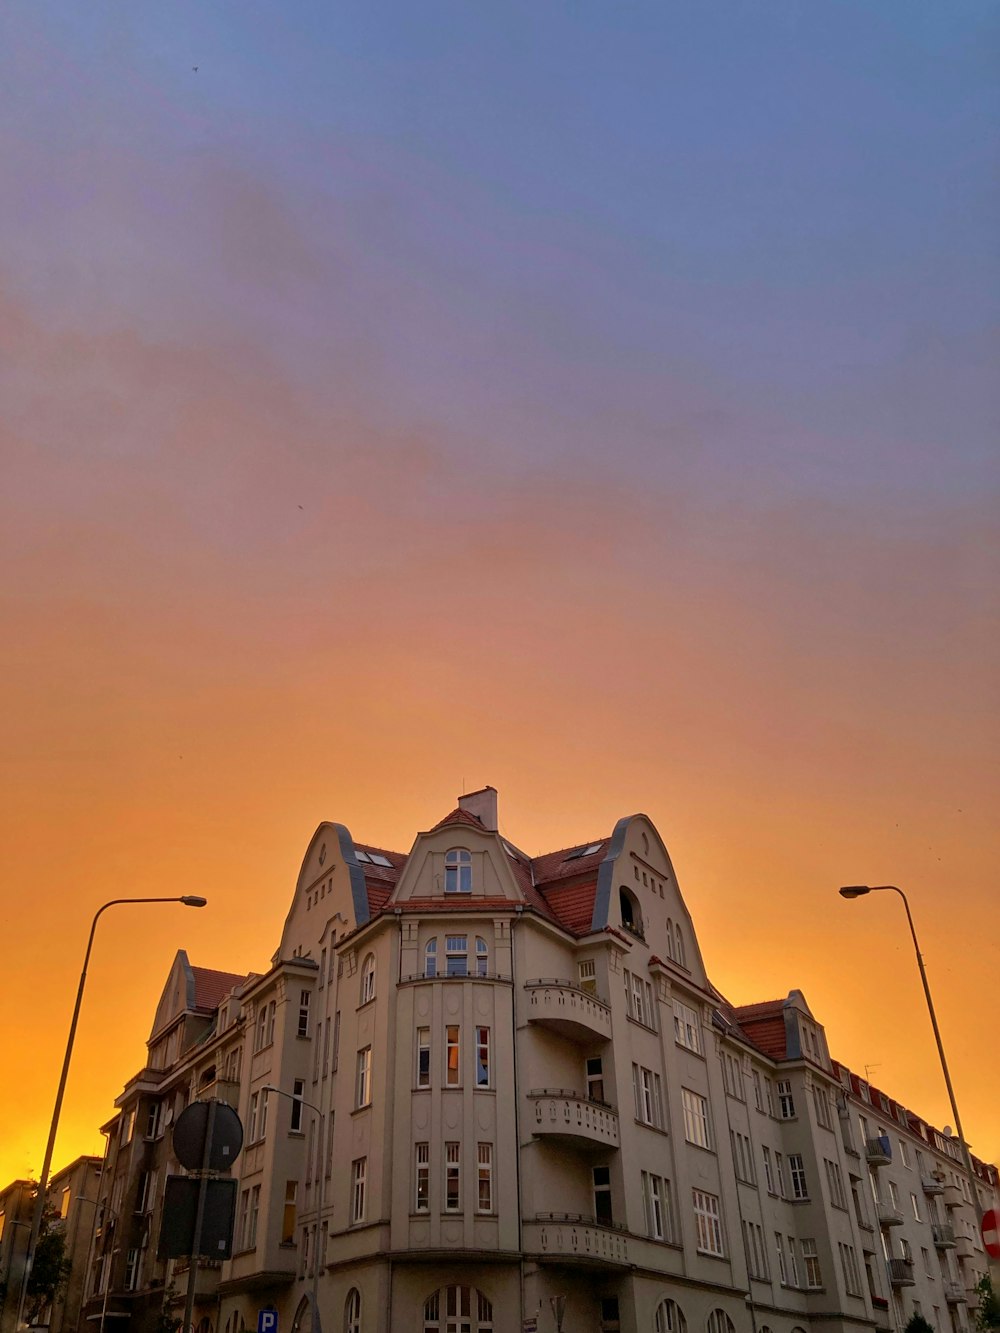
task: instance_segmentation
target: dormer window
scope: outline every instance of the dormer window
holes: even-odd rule
[[[472,859],[471,854],[466,848],[455,848],[447,851],[445,855],[445,893],[471,893],[472,887]]]

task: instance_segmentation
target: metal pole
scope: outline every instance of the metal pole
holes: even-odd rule
[[[31,1269],[44,1215],[45,1201],[51,1163],[87,975],[89,962],[98,920],[107,909],[115,905],[141,903],[180,902],[193,906],[204,906],[206,900],[199,897],[185,896],[180,897],[132,898],[111,900],[102,905],[95,914],[91,926],[80,978],[43,1161],[38,1186],[22,1281],[17,1320],[18,1328],[23,1324],[27,1291]]]
[[[311,1291],[313,1312],[313,1326],[310,1333],[321,1333],[321,1319],[318,1299],[320,1268],[322,1215],[324,1194],[325,1164],[323,1150],[324,1145],[323,1116],[319,1107],[302,1097],[282,1089],[272,1084],[267,1084],[261,1091],[274,1092],[312,1110],[316,1118],[317,1176],[317,1215],[315,1241],[313,1259],[313,1275]]]
[[[203,1227],[203,1223],[208,1187],[208,1174],[211,1156],[212,1142],[217,1101],[214,1099],[209,1101],[196,1208],[195,1222],[192,1243],[192,1253],[190,1257],[183,1329],[185,1333],[193,1333],[193,1311],[195,1302],[199,1254]]]

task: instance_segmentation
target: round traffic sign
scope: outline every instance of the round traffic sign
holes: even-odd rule
[[[227,1103],[202,1101],[190,1104],[181,1114],[174,1125],[172,1139],[174,1151],[181,1164],[189,1170],[196,1171],[206,1168],[215,1171],[225,1170],[233,1163],[243,1145],[243,1129],[238,1115]],[[211,1139],[206,1163],[206,1140],[211,1120]]]
[[[982,1231],[984,1246],[987,1252],[992,1258],[1000,1260],[1000,1212],[994,1208],[983,1213]]]

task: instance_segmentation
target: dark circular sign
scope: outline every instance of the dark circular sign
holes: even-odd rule
[[[206,1170],[221,1171],[232,1165],[243,1145],[243,1128],[238,1115],[232,1107],[222,1101],[199,1101],[191,1104],[180,1114],[173,1128],[172,1139],[174,1151],[181,1165],[192,1171]],[[206,1139],[210,1134],[210,1140],[206,1161]]]

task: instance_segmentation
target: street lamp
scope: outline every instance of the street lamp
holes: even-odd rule
[[[67,1078],[72,1054],[90,957],[97,923],[101,915],[112,906],[125,904],[180,903],[186,906],[200,908],[207,905],[207,898],[195,895],[185,895],[178,897],[132,898],[111,900],[102,905],[95,914],[91,926],[76,997],[42,1168],[39,1178],[22,1282],[16,1327],[22,1326],[29,1278],[43,1218],[49,1174]]]
[[[323,1114],[319,1107],[296,1094],[288,1092],[271,1083],[262,1087],[264,1092],[277,1094],[309,1108],[316,1117],[317,1209],[317,1215],[313,1261],[312,1300],[312,1314],[313,1324],[310,1333],[321,1333],[321,1320],[318,1298],[321,1249],[320,1248],[325,1170],[323,1136]]]
[[[902,899],[915,951],[918,967],[943,1073],[965,1166],[971,1184],[973,1202],[981,1231],[983,1219],[983,1212],[977,1187],[977,1180],[964,1134],[938,1025],[922,956],[907,898],[904,892],[895,885],[870,886],[862,885],[840,887],[839,894],[846,899],[851,900],[872,892],[887,891],[895,892]]]

